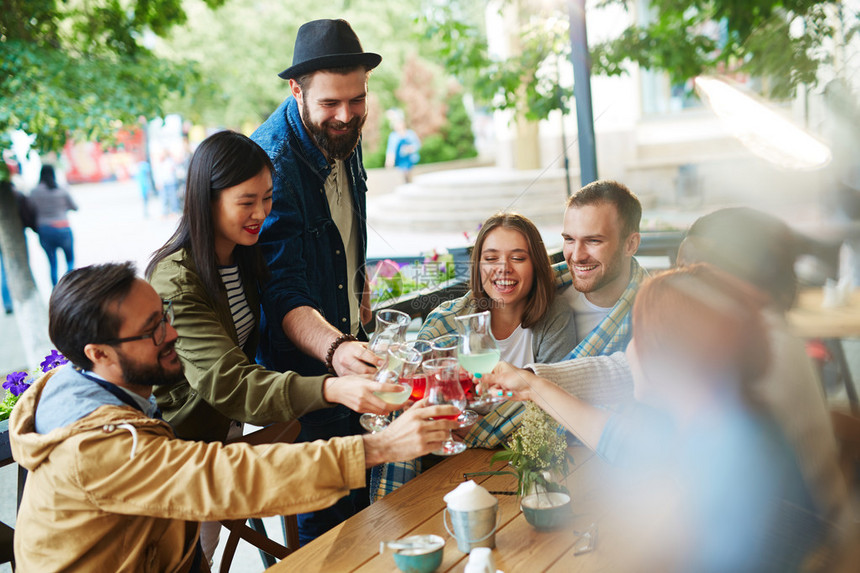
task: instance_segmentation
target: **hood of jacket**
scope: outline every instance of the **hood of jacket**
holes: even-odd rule
[[[67,364],[44,375],[22,394],[12,412],[9,422],[9,438],[13,457],[17,463],[29,471],[33,471],[49,457],[54,448],[75,434],[111,425],[129,424],[133,426],[158,424],[170,428],[167,423],[147,416],[138,410],[126,404],[75,370],[71,365]]]

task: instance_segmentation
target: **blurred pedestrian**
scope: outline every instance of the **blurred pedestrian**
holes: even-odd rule
[[[411,182],[413,166],[419,162],[421,143],[419,138],[413,130],[407,128],[403,112],[399,110],[393,110],[388,114],[393,130],[389,136],[387,144],[385,167],[395,167],[402,172],[406,183]]]
[[[56,285],[58,281],[58,264],[57,251],[62,249],[66,263],[66,272],[74,268],[73,236],[67,216],[68,210],[78,210],[78,207],[65,187],[61,187],[57,184],[55,169],[50,165],[45,165],[41,168],[39,185],[30,193],[30,200],[37,211],[37,231],[39,235],[41,245],[49,260],[52,285]]]
[[[178,169],[177,164],[172,155],[169,151],[163,150],[157,162],[154,166],[154,175],[156,187],[162,200],[163,215],[167,216],[171,214],[179,213],[178,191],[179,181],[177,174]]]
[[[140,189],[143,206],[143,213],[145,218],[149,216],[148,207],[149,198],[155,194],[155,190],[153,184],[152,173],[152,169],[148,160],[145,159],[138,162],[135,177]]]
[[[2,250],[0,250],[0,292],[2,295],[2,300],[5,314],[12,314],[13,308],[11,296],[8,288],[6,274],[5,266],[3,262]]]

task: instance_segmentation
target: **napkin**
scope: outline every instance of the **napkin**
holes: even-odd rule
[[[450,510],[459,511],[469,511],[482,509],[491,507],[497,503],[497,499],[484,488],[472,480],[470,480],[460,484],[453,490],[446,494],[443,498]]]

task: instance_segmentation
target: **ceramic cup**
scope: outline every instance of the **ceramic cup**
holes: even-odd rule
[[[566,494],[558,492],[551,492],[547,493],[537,493],[524,496],[521,500],[521,509],[528,523],[538,530],[551,530],[562,526],[570,522],[572,515],[570,497]]]
[[[427,537],[433,538],[434,543],[427,547],[419,549],[409,549],[399,550],[394,552],[394,561],[399,570],[405,573],[430,573],[436,570],[441,564],[443,557],[445,543],[444,539],[438,536],[432,535]]]

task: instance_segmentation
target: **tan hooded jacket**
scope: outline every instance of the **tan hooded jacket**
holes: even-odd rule
[[[363,438],[355,436],[305,444],[248,445],[193,442],[176,439],[167,423],[149,417],[129,406],[104,405],[73,423],[41,435],[35,431],[35,415],[44,387],[50,384],[53,372],[42,377],[20,399],[10,418],[10,440],[14,459],[29,472],[18,517],[15,538],[17,571],[181,572],[189,569],[197,540],[199,521],[294,514],[326,508],[354,488],[365,486]]]

